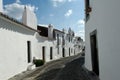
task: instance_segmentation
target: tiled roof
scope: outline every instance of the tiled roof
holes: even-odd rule
[[[40,31],[32,28],[18,21],[13,18],[12,18],[7,15],[0,12],[0,16],[1,16],[11,21],[23,26],[24,27],[28,29],[36,32],[40,32]]]
[[[39,34],[42,36],[47,37],[48,37],[48,27],[46,27],[38,25],[37,28],[37,29],[41,31]]]
[[[48,37],[48,29],[47,25],[39,25],[38,24],[37,29],[41,31],[39,34],[42,36]],[[53,37],[55,37],[55,31],[59,32],[64,34],[64,32],[57,29],[53,29]]]
[[[54,29],[54,31],[58,31],[59,32],[64,33],[64,32],[57,29]]]

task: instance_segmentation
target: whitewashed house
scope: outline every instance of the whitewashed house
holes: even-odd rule
[[[27,66],[28,68],[29,63],[33,62],[32,61],[32,56],[34,56],[33,53],[36,53],[37,55],[37,51],[38,51],[36,47],[37,47],[37,40],[35,36],[36,36],[37,32],[40,32],[36,29],[31,27],[30,25],[28,26],[15,20],[14,19],[9,17],[10,16],[4,15],[4,14],[0,12],[0,45],[1,43],[0,48],[0,64],[1,62],[0,67],[0,78],[1,80],[5,80],[14,75],[22,71],[26,70]],[[34,27],[37,27],[37,25],[34,25]]]
[[[51,60],[59,59],[60,58],[69,56],[74,54],[74,43],[68,41],[68,37],[72,37],[69,35],[70,36],[65,36],[69,34],[67,34],[63,31],[57,30],[59,29],[54,29],[53,25],[49,24],[51,25],[38,25],[38,30],[42,31],[40,32],[39,33],[40,36],[37,38],[39,42],[38,43],[41,50],[40,52],[41,56],[41,60],[42,59],[47,62]],[[70,46],[72,50],[73,49],[72,53],[70,50]],[[71,39],[72,41],[72,38]]]
[[[120,36],[120,8],[119,10],[120,4],[120,0],[85,0],[86,6],[86,15],[85,32],[85,66],[90,70],[94,71],[100,78],[100,80],[119,80],[120,78],[120,58],[120,39],[119,34]]]
[[[74,37],[74,32],[70,29],[72,28],[69,28],[67,34],[66,32],[65,41],[66,45],[65,43],[67,54],[68,52],[67,56],[71,56],[74,55],[74,42],[73,41],[75,40],[73,40],[75,36]]]
[[[84,47],[84,42],[82,38],[78,36],[77,36],[75,37],[74,38],[74,53],[76,54],[81,53]]]
[[[42,58],[45,62],[49,62],[48,61],[57,59],[61,58],[61,53],[62,55],[61,50],[61,48],[60,43],[61,45],[60,41],[61,43],[61,35],[63,35],[63,32],[58,30],[54,29],[52,25],[38,25],[38,30],[42,31],[38,34],[41,35],[37,38],[38,40],[38,44],[41,50],[40,52],[41,56],[41,60]]]
[[[11,77],[28,69],[31,69],[33,65],[34,66],[33,62],[33,58],[40,59],[44,60],[46,62],[64,57],[70,56],[74,55],[74,45],[73,41],[74,37],[74,33],[70,28],[67,33],[65,30],[61,31],[59,30],[54,28],[53,25],[49,25],[45,26],[41,25],[37,25],[37,19],[35,13],[34,13],[28,9],[30,8],[25,7],[24,10],[22,18],[22,22],[18,22],[18,21],[8,16],[3,13],[3,6],[2,0],[0,0],[0,80],[6,80]]]

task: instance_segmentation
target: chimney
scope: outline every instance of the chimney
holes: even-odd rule
[[[53,25],[49,24],[48,27],[48,37],[49,39],[53,39]]]
[[[0,0],[0,12],[3,12],[3,0]]]
[[[37,18],[34,12],[30,11],[28,7],[27,9],[27,6],[25,6],[22,18],[23,25],[24,24],[34,29],[37,29]]]

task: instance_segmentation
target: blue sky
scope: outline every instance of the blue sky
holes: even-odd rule
[[[21,20],[22,16],[22,13],[24,9],[25,4],[26,5],[28,6],[30,10],[35,12],[38,20],[38,24],[43,24],[47,25],[49,24],[53,24],[55,28],[60,29],[61,29],[65,28],[67,31],[70,26],[73,31],[74,31],[77,36],[81,36],[84,40],[84,0],[3,0],[4,8],[4,13],[10,16],[19,20]]]

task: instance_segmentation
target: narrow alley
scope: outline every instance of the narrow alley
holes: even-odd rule
[[[13,77],[14,78],[8,79],[11,80],[99,80],[99,79],[94,73],[87,70],[84,66],[84,56],[83,56],[80,54],[78,54],[78,55],[65,58],[64,58],[57,60],[49,62],[42,66],[30,72],[25,72],[20,75],[20,74]]]

